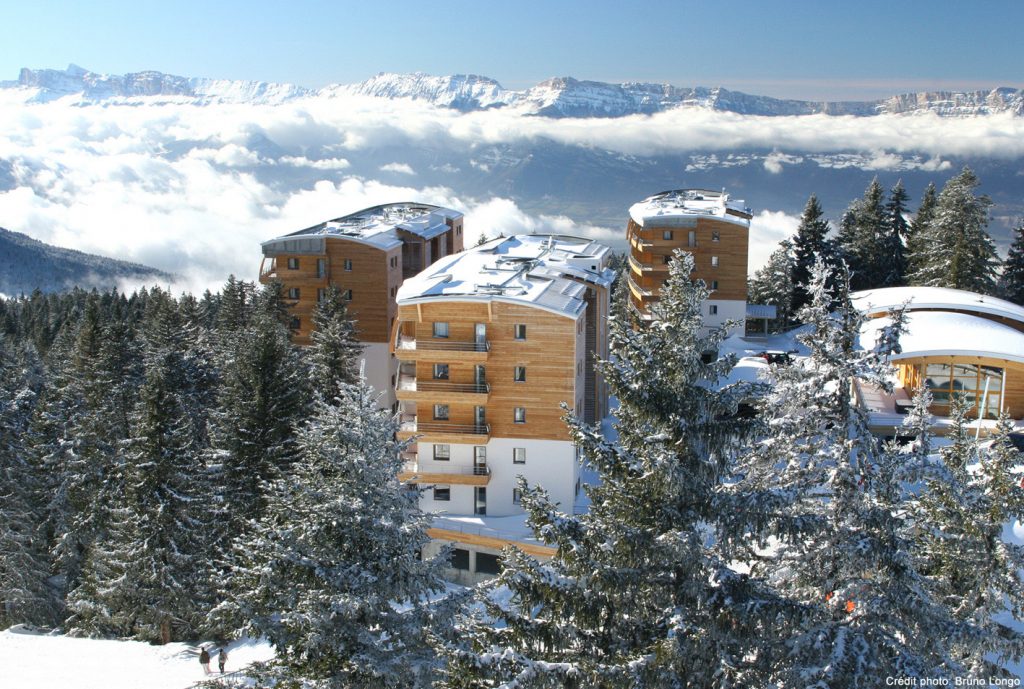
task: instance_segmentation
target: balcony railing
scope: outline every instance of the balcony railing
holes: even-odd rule
[[[437,474],[467,476],[491,476],[491,469],[486,464],[482,465],[464,466],[444,466],[443,463],[434,463],[426,465],[422,465],[417,462],[405,462],[401,472],[411,474]]]
[[[476,394],[489,394],[490,388],[489,383],[455,383],[443,380],[419,380],[414,376],[400,375],[397,382],[396,389],[400,392],[430,392]]]
[[[452,424],[441,422],[418,422],[416,417],[405,416],[400,421],[399,432],[422,434],[443,434],[466,435],[490,435],[490,424]]]
[[[490,348],[490,342],[486,340],[481,342],[473,341],[459,341],[440,338],[419,340],[410,337],[400,336],[397,347],[398,351],[423,350],[454,351],[459,352],[488,352]]]

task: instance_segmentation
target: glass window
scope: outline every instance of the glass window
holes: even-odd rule
[[[514,338],[517,340],[526,340],[526,324],[514,324]]]
[[[450,461],[450,445],[446,444],[435,444],[433,447],[433,457],[435,461]]]
[[[287,259],[287,266],[289,270],[295,270],[299,269],[299,259],[295,257],[291,257]]]
[[[322,258],[317,258],[317,277],[322,278],[326,276],[326,260]]]
[[[663,233],[663,240],[669,240],[669,241],[673,239],[673,232],[670,230],[664,230]]]
[[[930,363],[920,367],[920,374],[924,380],[924,384],[929,388],[936,406],[948,408],[954,396],[962,396],[977,408],[984,397],[985,403],[984,416],[997,417],[1001,407],[1001,398],[1003,379],[1003,370],[999,368],[960,363]]]
[[[526,382],[526,366],[515,366],[514,369],[514,382]]]
[[[456,548],[451,551],[451,558],[450,563],[452,568],[455,569],[469,571],[469,551],[465,549]]]
[[[289,326],[291,330],[301,330],[301,319],[297,317],[291,317]]]
[[[435,404],[433,407],[433,418],[436,420],[449,420],[449,405],[445,404]]]
[[[323,288],[317,288],[317,302],[323,302],[326,298],[327,290]]]
[[[353,291],[350,289],[342,291],[342,298],[346,300],[347,301],[351,301],[353,297]]]
[[[711,266],[715,268],[719,267],[719,260],[718,256],[712,256],[711,259]]]
[[[296,287],[288,288],[288,298],[296,300],[300,298],[300,288]]]
[[[718,281],[714,279],[711,283],[710,289],[713,290],[718,290]]]
[[[709,305],[709,315],[717,315],[718,311],[718,306],[716,305]]]
[[[343,262],[343,269],[346,271],[352,271],[353,267],[353,263],[351,259],[344,259]]]
[[[433,489],[433,499],[436,501],[450,501],[450,486],[435,486]]]
[[[663,262],[663,264],[667,265],[669,264],[671,260],[671,256],[669,255],[664,255],[662,256]]]
[[[688,233],[687,243],[688,247],[696,247],[697,245],[696,230],[689,230]]]
[[[514,423],[526,423],[526,409],[522,407],[516,407],[514,410]]]
[[[438,363],[433,365],[433,378],[440,380],[449,380],[449,365],[445,363]]]
[[[448,322],[433,322],[433,337],[438,338],[445,338],[449,337],[449,326]]]
[[[526,464],[526,448],[513,448],[513,464]]]
[[[711,233],[711,238],[713,242],[717,242],[720,241],[720,232],[714,229]]]
[[[500,558],[496,555],[480,552],[476,552],[476,573],[498,575],[501,571],[501,565]]]
[[[517,489],[513,489],[512,501],[515,506],[521,504],[522,492],[520,489],[516,488]]]

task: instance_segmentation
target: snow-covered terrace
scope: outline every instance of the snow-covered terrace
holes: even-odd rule
[[[733,200],[724,192],[694,189],[682,189],[661,192],[631,206],[630,213],[632,220],[642,227],[651,225],[659,227],[670,227],[674,225],[682,225],[691,226],[694,218],[709,217],[743,226],[748,228],[752,212],[742,200]]]
[[[300,230],[262,243],[265,256],[274,253],[306,253],[302,249],[307,243],[310,247],[323,245],[307,240],[319,240],[331,236],[344,238],[369,244],[381,248],[390,248],[401,243],[398,234],[399,230],[408,232],[426,240],[439,236],[449,229],[448,221],[463,217],[461,212],[425,203],[401,202],[371,207]]]
[[[397,294],[398,304],[419,303],[440,298],[462,301],[504,301],[525,303],[564,315],[574,316],[583,311],[586,286],[577,280],[605,287],[610,286],[614,276],[611,270],[603,267],[609,248],[589,240],[551,235],[520,235],[496,240],[440,260],[418,275],[405,281]]]

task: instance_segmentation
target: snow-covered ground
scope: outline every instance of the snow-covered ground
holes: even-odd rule
[[[0,686],[4,689],[185,689],[206,678],[198,660],[198,647],[182,643],[174,643],[162,646],[133,641],[99,640],[27,632],[19,627],[0,632]],[[265,641],[242,640],[228,645],[227,672],[237,671],[255,661],[265,661],[273,657],[273,648]],[[215,650],[211,666],[214,671],[212,678],[218,677]]]

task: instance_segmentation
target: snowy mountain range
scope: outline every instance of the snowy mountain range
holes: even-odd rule
[[[0,81],[0,88],[21,90],[26,102],[43,102],[76,95],[83,103],[143,97],[174,102],[276,104],[303,98],[357,95],[394,99],[410,99],[465,112],[503,107],[521,114],[561,118],[584,117],[618,117],[636,114],[652,114],[680,108],[699,108],[757,116],[794,116],[816,114],[863,116],[932,112],[945,117],[962,117],[1006,112],[1024,116],[1024,90],[1001,87],[986,91],[946,92],[942,91],[903,94],[876,101],[821,102],[778,99],[719,88],[681,87],[665,84],[631,82],[615,84],[562,77],[550,79],[522,91],[506,89],[493,79],[476,75],[432,76],[420,73],[408,74],[381,73],[361,83],[310,89],[290,84],[183,77],[148,71],[118,75],[101,75],[71,64],[66,70],[22,69],[17,81]]]

